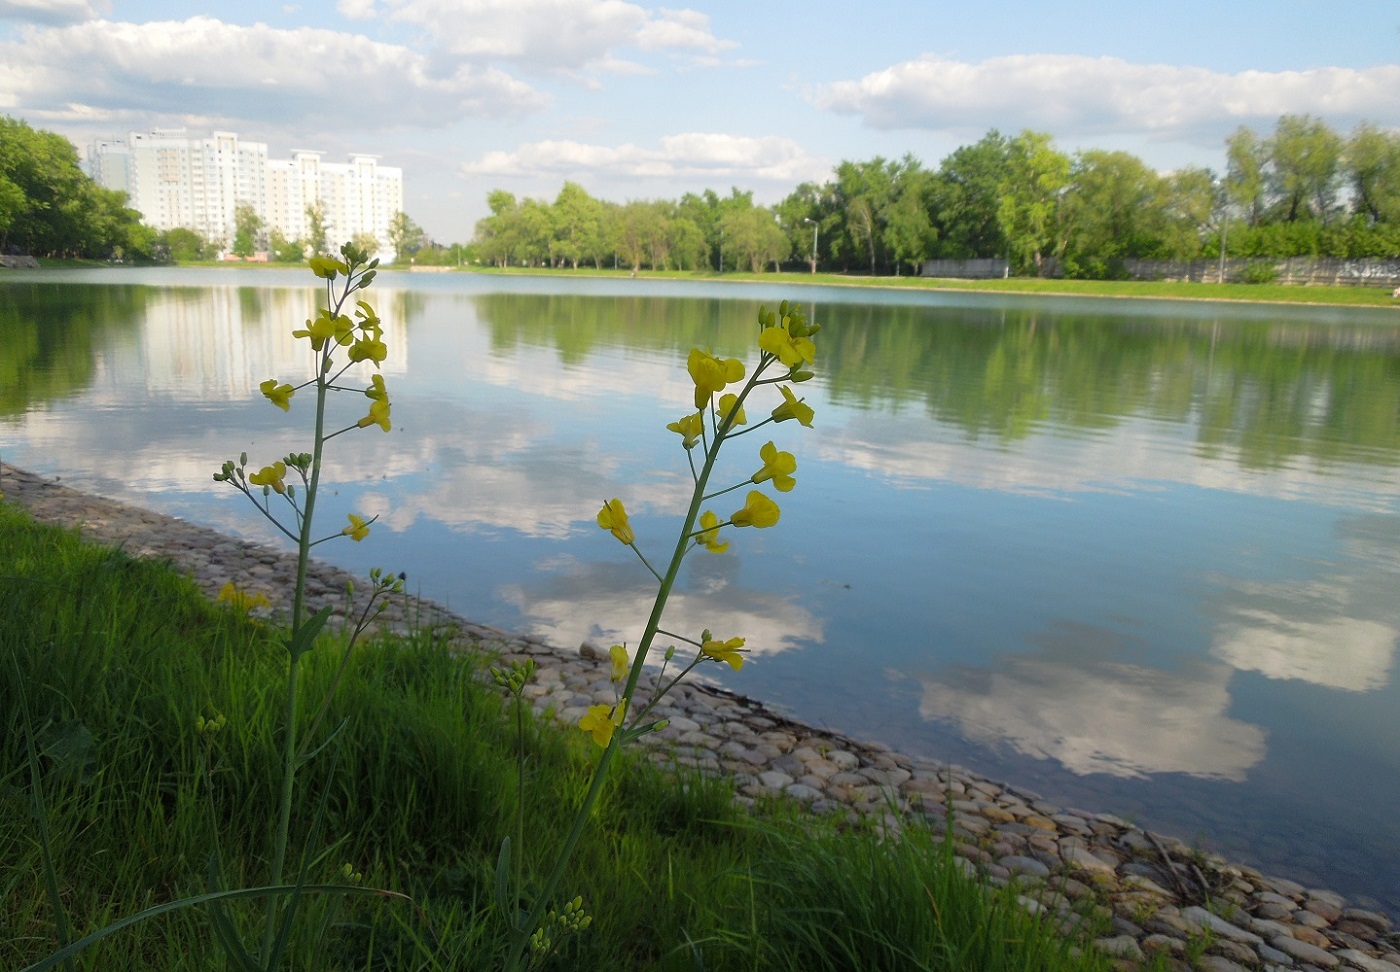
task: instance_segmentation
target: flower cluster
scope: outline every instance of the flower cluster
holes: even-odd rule
[[[311,387],[317,397],[315,434],[319,443],[354,429],[375,426],[386,432],[392,430],[391,403],[383,376],[377,371],[387,355],[382,322],[371,305],[362,299],[353,299],[354,313],[345,313],[353,297],[373,283],[378,263],[351,243],[341,248],[341,258],[316,256],[308,264],[318,279],[325,281],[326,304],[300,328],[292,330],[293,337],[308,341],[313,357],[313,375],[297,386],[271,377],[259,383],[259,391],[274,406],[288,413],[298,392]],[[237,465],[230,460],[213,476],[216,481],[227,482],[244,492],[284,534],[295,541],[310,505],[298,502],[298,494],[309,497],[319,473],[319,461],[310,454],[295,454],[248,472],[246,453]],[[370,400],[365,414],[346,427],[327,432],[324,427],[324,406],[329,392],[361,392]],[[342,535],[359,542],[367,536],[374,519],[348,513],[348,524],[339,533],[313,541],[311,545]],[[351,368],[365,362],[375,369],[368,386],[361,389],[338,384]],[[268,502],[274,492],[289,502],[297,530],[287,528],[269,509]],[[300,488],[288,481],[289,472],[296,472],[301,480]],[[261,503],[253,492],[259,487],[261,491]]]
[[[231,581],[225,583],[216,598],[216,602],[228,604],[234,610],[241,613],[245,613],[256,608],[265,608],[270,607],[270,601],[262,592],[250,593],[241,589]]]
[[[813,339],[819,329],[796,306],[783,302],[775,312],[760,308],[758,319],[758,364],[751,374],[740,359],[719,357],[707,349],[695,348],[689,351],[685,366],[694,386],[692,403],[695,409],[665,426],[679,436],[690,465],[695,486],[684,529],[684,539],[665,575],[655,570],[637,548],[636,535],[621,499],[606,500],[596,516],[599,527],[633,550],[660,583],[658,605],[665,606],[682,556],[699,547],[718,555],[730,547],[720,533],[724,527],[764,529],[778,524],[782,512],[776,501],[760,489],[748,489],[743,505],[725,517],[704,505],[730,492],[767,483],[778,492],[787,493],[796,487],[797,458],[770,440],[758,448],[759,469],[738,483],[709,492],[708,486],[722,443],[766,426],[792,420],[811,428],[814,410],[793,392],[792,386],[810,379],[817,349]],[[621,645],[612,648],[612,676],[615,683],[628,679],[616,706],[593,705],[578,723],[600,747],[610,747],[624,720],[629,695],[634,691],[641,665],[659,628],[660,611],[656,611],[633,659]],[[698,638],[673,636],[694,646],[694,660],[636,714],[639,722],[672,685],[699,663],[709,661],[727,664],[736,671],[744,664],[745,638],[716,639],[707,630]],[[745,408],[752,393],[767,385],[776,385],[780,400],[764,418],[750,426]],[[647,730],[633,727],[624,734],[626,738]],[[666,661],[670,660],[675,649],[667,649]]]

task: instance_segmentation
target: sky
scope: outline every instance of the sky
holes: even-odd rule
[[[1224,138],[1242,124],[1267,135],[1282,114],[1312,114],[1344,134],[1361,121],[1400,130],[1400,5],[1393,0],[1179,0],[1154,5],[1117,0],[814,0],[657,5],[639,0],[248,0],[200,3],[187,0],[0,0],[0,113],[69,137],[83,151],[91,140],[158,128],[186,128],[194,136],[230,130],[284,158],[297,149],[320,149],[331,162],[366,152],[404,170],[405,212],[441,243],[468,240],[493,188],[552,201],[568,179],[597,197],[622,202],[736,187],[771,205],[804,181],[824,182],[839,161],[913,156],[929,167],[995,128],[1008,135],[1029,128],[1050,133],[1063,152],[1097,148],[1129,151],[1162,172],[1190,165],[1224,168]]]

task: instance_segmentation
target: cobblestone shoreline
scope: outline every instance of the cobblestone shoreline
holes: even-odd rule
[[[649,738],[654,759],[731,777],[743,802],[781,793],[820,813],[849,811],[873,818],[892,833],[916,820],[940,832],[949,829],[963,867],[998,885],[1015,882],[1025,908],[1047,913],[1072,935],[1096,929],[1085,941],[1129,968],[1160,954],[1172,970],[1356,970],[1360,972],[1400,972],[1400,938],[1387,914],[1351,904],[1330,890],[1311,888],[1191,849],[1179,840],[1143,830],[1111,814],[1058,807],[1023,789],[981,777],[960,767],[919,759],[794,722],[747,698],[700,684],[681,685],[654,711],[671,724]],[[295,556],[153,512],[85,494],[11,466],[0,464],[0,493],[40,521],[75,526],[89,539],[120,546],[132,555],[167,559],[212,597],[229,581],[267,596],[278,611],[295,576]],[[552,711],[563,723],[575,723],[589,705],[614,702],[606,649],[588,645],[566,649],[468,621],[429,601],[406,597],[394,602],[381,619],[390,626],[447,625],[507,660],[533,658],[539,670],[528,692],[538,712]],[[343,611],[352,574],[317,562],[307,589],[313,608],[328,603]]]

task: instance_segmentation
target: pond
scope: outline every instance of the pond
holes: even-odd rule
[[[690,486],[680,439],[664,427],[691,407],[684,357],[693,345],[750,360],[758,305],[800,299],[820,323],[817,378],[800,388],[817,412],[812,430],[787,423],[734,443],[728,482],[750,476],[762,437],[797,456],[797,480],[775,529],[731,531],[729,553],[689,558],[666,627],[746,636],[753,652],[742,672],[707,666],[713,678],[806,721],[1011,780],[1061,804],[1110,811],[1274,872],[1400,914],[1400,689],[1394,668],[1400,625],[1400,322],[1393,311],[927,293],[823,287],[383,273],[369,293],[386,324],[394,429],[338,437],[329,450],[326,524],[354,511],[381,517],[365,544],[328,543],[317,554],[351,569],[407,569],[410,588],[485,623],[544,636],[563,647],[637,640],[651,599],[647,573],[593,519],[604,498],[623,498],[644,551],[664,559]],[[300,380],[306,345],[291,339],[318,297],[310,274],[275,270],[10,271],[0,277],[0,456],[67,483],[267,542],[278,538],[234,491],[213,484],[210,473],[245,449],[257,466],[307,444],[256,389],[262,379]],[[349,422],[365,411],[362,399],[344,404]]]

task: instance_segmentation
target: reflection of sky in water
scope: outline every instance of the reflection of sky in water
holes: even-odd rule
[[[1042,791],[1133,802],[1142,780],[1154,787],[1143,817],[1182,834],[1230,828],[1208,808],[1237,804],[1253,835],[1294,826],[1266,807],[1290,799],[1292,818],[1400,846],[1400,828],[1374,814],[1400,797],[1400,728],[1392,715],[1400,569],[1400,476],[1393,451],[1374,464],[1291,455],[1270,463],[1246,462],[1230,440],[1204,447],[1198,426],[1145,408],[1067,424],[1050,404],[1022,436],[987,436],[927,415],[918,384],[858,404],[847,374],[836,405],[825,373],[801,389],[818,410],[818,428],[776,427],[735,442],[720,484],[748,477],[769,435],[798,456],[798,490],[781,498],[783,521],[774,531],[728,531],[732,553],[689,562],[664,626],[747,636],[753,663],[737,676],[716,665],[714,677],[813,721],[1006,775],[1031,775]],[[623,497],[645,550],[660,559],[690,490],[679,439],[663,427],[690,408],[682,337],[642,326],[627,339],[602,333],[566,353],[552,344],[550,323],[482,319],[482,291],[496,281],[415,279],[407,287],[374,291],[393,355],[384,367],[394,401],[394,432],[370,430],[334,440],[328,454],[327,524],[352,510],[381,516],[366,544],[326,544],[317,553],[357,570],[376,564],[410,571],[410,586],[483,621],[542,635],[558,644],[636,642],[651,599],[647,573],[592,521],[603,498]],[[0,449],[7,461],[248,536],[273,538],[232,491],[213,490],[209,473],[245,447],[254,466],[304,443],[256,393],[263,377],[295,378],[301,351],[288,334],[310,312],[309,289],[167,290],[148,300],[143,326],[97,341],[93,381],[74,398],[38,403],[19,420],[0,420]],[[741,332],[767,288],[685,287],[704,304],[701,342]],[[918,297],[814,291],[838,319],[867,299],[877,327],[882,307],[909,307]],[[1026,299],[946,300],[952,315],[1033,305]],[[1123,311],[1139,332],[1159,313],[1205,313],[1135,305]],[[1400,894],[1386,878],[1344,873],[1364,891]],[[363,413],[365,401],[353,393],[334,403],[346,425]],[[841,367],[881,367],[825,331],[843,343]],[[505,280],[526,299],[555,285]],[[1104,303],[1067,302],[1061,309],[1105,314]],[[579,288],[614,295],[631,291],[616,281]],[[1330,746],[1353,761],[1350,771],[1319,755]],[[715,501],[722,513],[742,505],[742,491]],[[1356,794],[1348,781],[1364,773],[1369,790]],[[1229,311],[1249,323],[1261,310]]]

